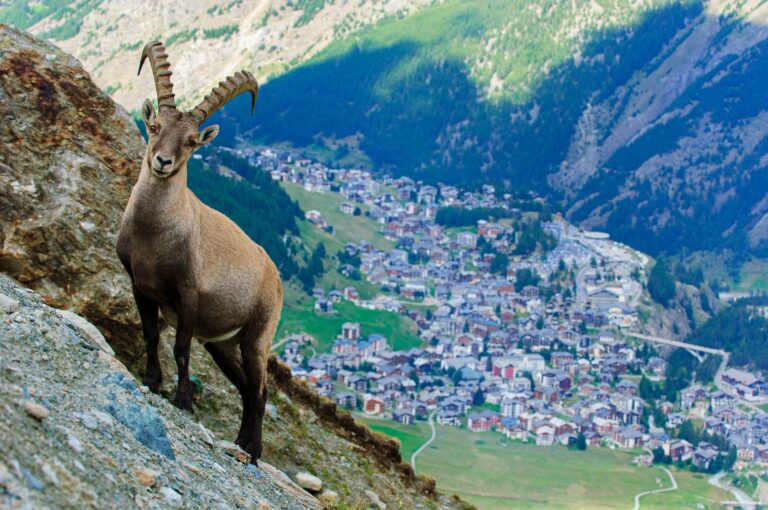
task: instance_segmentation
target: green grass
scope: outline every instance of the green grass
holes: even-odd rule
[[[327,255],[325,265],[325,271],[317,284],[327,292],[333,289],[342,289],[348,286],[352,286],[356,288],[362,299],[370,299],[381,293],[379,288],[367,281],[361,273],[361,280],[351,280],[338,272],[338,261],[335,256],[338,251],[344,248],[344,243],[338,238],[316,228],[305,220],[298,223],[301,239],[311,251],[319,242],[323,242],[326,248]]]
[[[409,462],[412,454],[427,441],[431,434],[430,426],[425,422],[417,422],[413,425],[403,425],[388,419],[382,418],[375,418],[367,416],[361,413],[355,413],[355,419],[363,422],[373,430],[395,438],[399,440],[401,445],[401,454],[404,462]]]
[[[657,468],[636,467],[630,463],[637,452],[590,447],[586,452],[573,451],[560,446],[544,447],[508,441],[507,446],[500,446],[502,435],[495,433],[473,433],[464,429],[439,427],[436,441],[419,456],[418,472],[436,477],[439,490],[445,493],[456,493],[479,508],[488,510],[537,508],[558,509],[631,509],[634,495],[640,492],[670,485],[667,476]],[[730,496],[708,485],[705,475],[698,476],[688,472],[675,473],[680,487],[679,491],[643,497],[641,508],[694,507],[698,503],[715,508],[717,501],[725,500]],[[660,487],[655,480],[658,476],[663,481]]]
[[[738,290],[751,291],[763,291],[768,290],[768,260],[756,259],[747,262],[741,267],[740,276],[740,280],[738,284]]]
[[[641,500],[641,509],[668,508],[692,508],[714,509],[724,508],[717,502],[733,500],[733,496],[728,493],[709,484],[707,480],[710,475],[701,473],[693,473],[689,471],[670,468],[678,484],[678,490],[665,493],[646,495]],[[668,477],[663,473],[657,470],[657,475],[664,480],[664,487],[669,486]]]
[[[336,228],[335,238],[339,240],[342,246],[348,242],[358,242],[364,240],[371,243],[375,247],[382,250],[390,250],[394,248],[394,243],[386,239],[380,234],[381,226],[373,220],[364,216],[352,216],[341,213],[339,208],[344,199],[339,193],[314,193],[305,191],[301,185],[290,183],[281,183],[283,187],[292,199],[296,200],[304,211],[316,210],[320,212],[325,220]],[[365,212],[367,208],[361,204],[356,204]]]
[[[390,312],[360,308],[348,301],[344,301],[334,306],[337,313],[333,315],[324,315],[315,313],[311,299],[297,292],[286,292],[284,309],[276,338],[281,338],[292,333],[304,332],[316,338],[315,349],[319,352],[329,351],[335,338],[341,331],[342,324],[346,322],[357,322],[361,324],[361,332],[363,336],[378,332],[385,336],[390,347],[396,350],[405,350],[422,345],[418,336],[416,323],[406,316]]]

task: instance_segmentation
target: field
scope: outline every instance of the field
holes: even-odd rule
[[[754,259],[745,263],[742,267],[740,273],[739,290],[750,291],[763,291],[768,290],[768,261],[758,259]]]
[[[390,250],[395,246],[392,242],[384,238],[380,233],[381,226],[373,220],[363,215],[355,216],[344,214],[339,209],[340,205],[344,200],[342,196],[336,193],[315,193],[304,190],[302,186],[291,183],[281,183],[283,187],[292,199],[296,200],[304,211],[317,210],[328,223],[337,228],[335,236],[341,243],[367,241],[377,248],[384,250]],[[361,204],[356,204],[364,213],[367,208]]]
[[[381,292],[376,286],[368,282],[363,275],[360,280],[353,280],[342,275],[337,271],[338,263],[336,253],[343,248],[344,244],[338,238],[318,229],[306,221],[301,220],[298,224],[302,241],[312,250],[319,242],[323,242],[326,248],[325,270],[317,285],[323,287],[326,292],[332,289],[342,289],[348,286],[354,286],[362,299],[370,299]]]
[[[630,463],[636,452],[591,447],[586,452],[572,451],[560,446],[544,447],[514,442],[501,443],[502,436],[496,433],[474,433],[467,430],[438,426],[437,440],[418,457],[418,472],[434,476],[441,491],[449,494],[456,493],[482,510],[521,509],[541,508],[556,509],[627,509],[632,507],[634,495],[647,490],[669,487],[670,483],[665,473],[657,468],[636,467]],[[641,509],[666,508],[719,508],[718,501],[729,500],[729,495],[707,483],[707,475],[672,469],[680,488],[676,491],[645,496],[641,500]],[[366,417],[362,418],[372,429],[398,438],[403,446],[403,457],[405,461],[430,436],[427,424],[409,427]]]
[[[316,339],[315,349],[319,352],[329,351],[334,340],[341,331],[342,324],[346,322],[357,322],[361,324],[361,335],[366,336],[372,333],[379,333],[386,337],[390,346],[396,350],[407,350],[421,345],[421,341],[417,334],[417,326],[411,319],[405,316],[390,312],[360,308],[347,300],[333,306],[338,314],[334,315],[316,314],[309,299],[303,305],[289,304],[284,308],[281,321],[276,338],[281,338],[291,333],[304,332],[312,336]]]
[[[355,419],[363,422],[373,430],[395,438],[399,440],[401,444],[401,452],[403,461],[409,462],[412,454],[432,435],[429,426],[426,422],[418,422],[414,425],[410,426],[400,424],[386,418],[371,417],[361,413],[355,413]]]

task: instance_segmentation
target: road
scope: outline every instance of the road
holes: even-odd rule
[[[742,491],[733,487],[727,486],[720,481],[721,477],[726,473],[719,473],[712,476],[708,479],[709,483],[714,486],[731,493],[736,498],[737,502],[747,508],[752,508],[756,506],[756,503],[746,494]]]
[[[711,348],[685,342],[629,332],[625,335],[647,341],[686,349],[686,350],[721,356],[722,360],[714,377],[714,382],[717,387],[724,390],[726,387],[722,381],[722,375],[729,363],[730,353],[724,350]],[[739,403],[757,413],[765,412],[757,406],[755,402],[751,402],[739,397],[740,396],[730,393],[737,398]],[[764,401],[759,401],[758,404]]]
[[[668,468],[664,467],[660,467],[660,469],[664,470],[667,474],[673,486],[665,488],[646,491],[637,494],[634,498],[634,503],[633,510],[639,510],[640,506],[640,498],[647,495],[666,492],[674,491],[678,489],[677,483],[672,473]]]
[[[271,348],[271,351],[275,351],[282,345],[290,340],[290,336],[286,336],[278,341],[279,342],[274,343]]]
[[[436,430],[434,422],[434,417],[437,411],[435,408],[428,418],[428,422],[431,429],[431,435],[430,439],[425,442],[421,447],[412,454],[410,462],[415,472],[416,466],[416,459],[419,454],[425,449],[435,440],[436,436]]]

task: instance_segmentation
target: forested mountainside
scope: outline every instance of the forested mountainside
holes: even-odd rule
[[[14,1],[0,12],[0,19],[16,19],[81,56],[98,81],[129,107],[139,102],[143,88],[132,74],[141,42],[159,36],[168,42],[181,101],[189,102],[226,72],[243,65],[275,78],[262,86],[254,125],[238,102],[222,113],[244,128],[221,133],[220,142],[233,144],[236,137],[321,149],[346,162],[366,162],[379,171],[450,182],[506,182],[510,187],[532,189],[561,201],[569,217],[587,227],[608,230],[617,239],[652,254],[729,248],[738,253],[765,254],[768,243],[768,140],[765,77],[768,73],[768,5],[758,0],[601,0],[557,2],[515,0],[471,2],[457,0],[368,2],[289,1],[162,7],[150,2],[138,10],[118,2],[36,3]],[[99,30],[107,30],[111,37],[97,38]]]

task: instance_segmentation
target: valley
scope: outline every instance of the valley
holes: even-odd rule
[[[270,400],[266,457],[292,477],[306,468],[333,484],[343,505],[362,507],[383,497],[390,507],[461,508],[451,493],[480,508],[721,508],[726,501],[763,502],[768,490],[768,192],[768,3],[761,0],[579,0],[574,2],[425,0],[196,0],[182,4],[96,0],[10,0],[0,5],[0,23],[15,24],[73,53],[82,63],[3,24],[0,33],[37,53],[0,45],[2,106],[11,106],[3,131],[22,157],[8,150],[0,163],[11,213],[1,240],[3,270],[43,294],[45,303],[67,307],[79,287],[99,289],[75,307],[102,329],[122,362],[139,375],[143,350],[119,265],[89,245],[107,246],[120,210],[103,213],[96,182],[109,182],[111,195],[125,198],[131,169],[143,148],[129,116],[100,93],[89,77],[136,116],[135,109],[150,92],[150,78],[134,76],[142,43],[160,37],[169,50],[179,107],[191,108],[224,74],[250,68],[262,83],[254,117],[244,96],[234,100],[208,120],[221,126],[215,142],[199,149],[188,162],[188,186],[203,202],[231,218],[275,260],[284,284],[283,312],[274,343],[270,385],[280,387]],[[233,435],[240,403],[202,350],[193,354],[198,420],[218,434]],[[115,113],[121,133],[105,135],[89,121],[74,83],[83,83],[96,119]],[[70,242],[98,269],[90,274],[65,255]],[[68,215],[51,228],[44,220],[61,212],[52,204],[77,188],[78,198],[61,201]],[[174,362],[171,334],[164,334],[163,363]],[[348,413],[380,434],[356,428]],[[90,180],[92,165],[109,171]],[[43,215],[32,215],[37,199],[44,203]],[[404,466],[418,451],[415,473]],[[306,436],[308,444],[294,445],[294,436]]]
[[[422,471],[436,477],[448,493],[454,492],[480,508],[496,509],[511,508],[559,508],[582,509],[592,508],[617,509],[631,508],[632,495],[648,490],[671,487],[663,471],[632,465],[632,459],[643,452],[604,449],[575,452],[564,447],[542,448],[507,440],[503,435],[493,432],[476,433],[462,429],[438,428],[437,441],[419,457]],[[698,508],[720,508],[720,502],[732,499],[731,495],[708,484],[709,475],[692,473],[672,468],[679,489],[674,493],[644,496],[641,508],[675,508],[702,505]],[[398,438],[403,446],[404,457],[428,437],[426,425],[406,426],[386,423],[382,420],[360,414],[356,415],[373,429]]]
[[[554,215],[537,230],[530,226],[549,214],[539,201],[519,202],[540,212],[504,211],[506,200],[487,185],[475,193],[444,185],[419,185],[403,178],[378,181],[365,171],[331,168],[288,151],[267,147],[242,148],[240,155],[267,172],[298,202],[313,234],[342,253],[330,258],[310,297],[297,298],[304,308],[295,309],[290,296],[279,335],[279,351],[294,373],[342,408],[357,409],[357,416],[374,429],[399,439],[406,459],[429,439],[428,413],[436,420],[436,441],[419,453],[418,472],[436,477],[440,486],[484,508],[545,505],[556,508],[623,508],[616,495],[643,494],[643,508],[701,504],[716,507],[730,495],[708,484],[708,473],[722,462],[734,462],[742,447],[735,428],[749,422],[760,438],[765,432],[765,415],[752,404],[765,398],[763,382],[756,382],[754,395],[737,395],[738,378],[754,376],[722,365],[720,351],[697,360],[682,350],[663,360],[679,344],[668,342],[644,344],[642,308],[653,315],[656,307],[645,290],[651,258],[598,233],[580,231]],[[663,471],[645,465],[675,463],[676,490],[645,493],[667,487]],[[499,220],[473,218],[458,228],[466,211],[492,211]],[[613,481],[603,492],[582,490],[595,484],[591,477]],[[700,370],[700,381],[692,381],[678,370],[684,366]],[[531,496],[544,492],[536,483],[548,483],[547,501]],[[360,273],[342,283],[329,276]],[[524,458],[552,477],[543,480]],[[358,242],[357,227],[364,226],[366,238]],[[701,437],[720,445],[712,454],[707,443]],[[407,341],[402,336],[404,325],[412,332]],[[567,485],[552,491],[554,479]],[[408,322],[399,326],[390,322],[398,317]],[[706,372],[714,362],[719,372]],[[721,442],[725,432],[733,443]],[[356,291],[365,282],[365,295]]]

